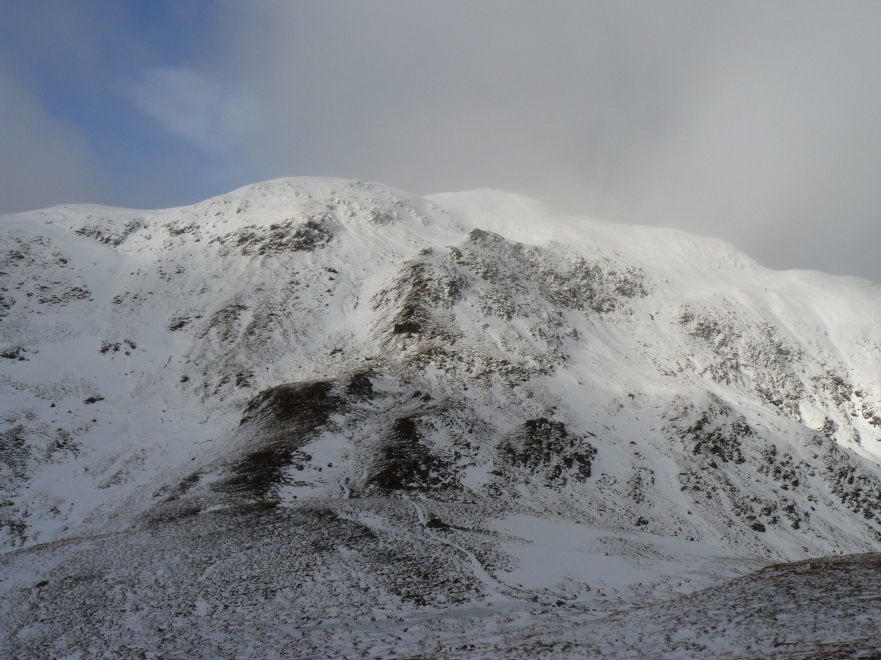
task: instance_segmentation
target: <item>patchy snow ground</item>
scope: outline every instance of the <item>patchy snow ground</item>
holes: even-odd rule
[[[881,556],[874,553],[774,565],[734,581],[687,596],[623,611],[597,621],[555,622],[546,627],[539,625],[503,645],[485,645],[479,652],[475,646],[472,657],[487,655],[491,657],[639,658],[654,657],[703,658],[877,658],[881,653],[878,618],[881,612]]]
[[[635,657],[662,653],[789,653],[787,600],[770,601],[781,623],[759,631],[755,617],[729,623],[723,648],[705,631],[687,643],[663,637],[686,620],[693,604],[724,597],[723,582],[771,563],[881,550],[881,287],[865,281],[807,272],[769,272],[724,243],[675,232],[564,217],[532,200],[488,190],[417,198],[377,184],[327,179],[285,179],[254,185],[191,207],[136,212],[92,206],[61,207],[0,218],[0,641],[13,657],[112,656],[268,657],[594,653]],[[843,644],[872,603],[850,595],[845,603],[817,597],[810,607],[837,618],[828,635]],[[864,571],[870,559],[853,559],[828,569]],[[646,630],[644,647],[616,630]],[[729,589],[758,589],[750,576]]]

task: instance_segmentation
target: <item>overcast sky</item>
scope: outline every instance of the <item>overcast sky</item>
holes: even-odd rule
[[[281,176],[323,175],[376,180],[419,194],[488,187],[531,195],[565,211],[616,221],[675,227],[728,240],[770,268],[811,268],[881,280],[881,2],[549,2],[437,1],[277,2],[0,0],[0,214],[76,201],[151,208],[192,203],[248,183]]]

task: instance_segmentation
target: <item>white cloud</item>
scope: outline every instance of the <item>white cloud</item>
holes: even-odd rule
[[[120,83],[120,90],[141,110],[160,122],[165,130],[215,157],[230,156],[254,130],[259,123],[259,105],[254,99],[234,92],[199,71],[182,68],[152,68],[143,71],[137,79]]]

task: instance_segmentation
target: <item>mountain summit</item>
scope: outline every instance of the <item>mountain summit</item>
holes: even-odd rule
[[[881,550],[881,287],[866,281],[801,271],[771,272],[723,242],[678,232],[566,217],[531,199],[490,190],[417,197],[371,182],[300,178],[256,184],[192,206],[154,212],[68,205],[0,218],[0,539],[3,545],[0,624],[13,655],[151,651],[214,658],[245,647],[257,655],[374,652],[443,652],[502,630],[561,625],[563,613],[589,620],[624,607],[661,602],[772,563]]]

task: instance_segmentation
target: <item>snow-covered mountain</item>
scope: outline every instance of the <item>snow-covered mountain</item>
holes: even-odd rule
[[[152,212],[74,205],[3,217],[0,221],[0,520],[2,531],[0,638],[19,654],[94,649],[124,655],[146,648],[209,656],[249,647],[255,655],[359,652],[430,652],[430,644],[485,630],[490,616],[519,630],[567,611],[592,616],[708,586],[771,562],[881,550],[881,288],[869,282],[811,272],[766,270],[725,243],[676,232],[565,217],[530,199],[489,190],[419,198],[377,184],[329,179],[284,179],[258,184],[188,207]]]

